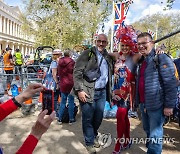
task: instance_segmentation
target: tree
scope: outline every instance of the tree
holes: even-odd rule
[[[134,23],[133,26],[137,29],[141,31],[146,31],[149,29],[150,29],[155,32],[156,32],[157,29],[157,38],[160,38],[170,33],[178,30],[179,28],[180,30],[180,16],[178,13],[174,13],[174,14],[165,15],[161,14],[156,14],[151,16],[147,16],[140,20]],[[164,43],[166,47],[168,53],[174,55],[177,50],[180,49],[180,44],[179,46],[180,38],[180,34],[178,34],[160,42],[159,44],[160,44]]]
[[[29,23],[34,26],[30,31],[35,35],[36,41],[36,45],[50,45],[54,47],[59,47],[64,49],[67,48],[73,48],[76,44],[81,44],[84,39],[89,38],[93,38],[94,33],[97,29],[99,23],[103,21],[106,17],[108,13],[108,4],[112,1],[108,0],[105,0],[102,2],[98,0],[66,0],[68,1],[60,0],[25,0],[26,10],[23,18],[24,23],[24,27],[27,29]],[[30,29],[30,25],[29,28]]]

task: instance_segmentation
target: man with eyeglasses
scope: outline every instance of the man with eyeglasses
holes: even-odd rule
[[[147,151],[148,154],[159,154],[162,152],[163,134],[163,130],[164,116],[169,116],[173,114],[173,109],[175,105],[177,97],[176,80],[174,66],[172,60],[165,54],[160,54],[157,56],[156,55],[154,47],[154,44],[152,40],[152,36],[149,33],[145,32],[138,35],[137,39],[137,43],[139,52],[143,55],[141,60],[143,60],[139,66],[136,85],[136,106],[139,105],[142,116],[143,128],[146,133],[149,142],[146,143]],[[158,57],[158,65],[156,65],[154,57]]]
[[[95,46],[89,49],[84,51],[78,58],[75,65],[73,77],[74,77],[74,91],[78,98],[80,103],[82,114],[82,126],[86,147],[89,153],[96,153],[95,146],[96,148],[100,147],[100,145],[97,140],[98,130],[101,124],[103,117],[104,108],[106,100],[111,103],[111,93],[113,65],[113,61],[112,59],[108,54],[108,53],[105,48],[108,44],[108,40],[106,35],[104,34],[99,34],[96,41],[95,42]],[[96,69],[100,69],[100,76],[95,80],[91,81],[85,76],[85,72],[92,72],[93,74],[93,70],[98,70]]]

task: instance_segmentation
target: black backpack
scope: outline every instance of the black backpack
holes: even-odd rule
[[[173,111],[172,119],[174,119],[178,118],[179,122],[179,127],[180,125],[180,90],[178,90],[177,97],[178,95],[177,100],[175,107]],[[159,68],[159,59],[158,55],[155,55],[154,61],[157,69],[158,71],[159,78],[160,82],[161,85],[162,83],[162,79]],[[164,125],[167,125],[165,124],[171,122],[170,121],[170,117],[165,117],[165,123]],[[177,73],[176,65],[174,63],[175,73],[176,75]],[[179,84],[179,80],[178,76],[175,75],[177,80],[177,84]],[[169,58],[170,56],[166,54]]]
[[[69,123],[69,116],[68,107],[70,106],[66,105],[64,111],[62,118],[61,122],[62,121],[64,123]],[[78,111],[78,107],[74,104],[74,119],[76,116]]]

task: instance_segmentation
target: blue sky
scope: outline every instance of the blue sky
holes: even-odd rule
[[[11,6],[19,6],[21,10],[23,7],[23,5],[22,0],[3,0],[5,3]]]
[[[131,23],[146,15],[151,15],[158,12],[164,12],[163,9],[166,4],[166,1],[168,0],[133,0],[134,2],[135,3],[131,4],[127,17],[127,23]],[[23,0],[4,0],[5,3],[11,6],[19,6],[21,10],[23,7]],[[175,11],[180,10],[180,0],[175,0],[173,7],[172,7],[171,11]],[[166,10],[165,12],[167,12]]]

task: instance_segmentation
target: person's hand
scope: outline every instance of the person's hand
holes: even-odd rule
[[[20,103],[22,103],[32,97],[33,97],[33,96],[35,93],[43,91],[45,87],[41,84],[39,83],[32,83],[34,84],[30,84],[22,93],[15,97],[16,100]]]
[[[171,116],[173,113],[173,108],[164,108],[164,115],[167,116]]]
[[[113,97],[113,101],[114,100],[118,101],[122,99],[117,95],[114,95]]]
[[[86,97],[89,98],[88,94],[87,94],[83,91],[79,91],[78,94],[78,98],[81,100],[79,101],[86,103],[84,102],[88,102],[87,101]]]
[[[59,84],[56,84],[56,90],[59,90],[60,88]]]
[[[32,128],[31,132],[30,134],[37,138],[39,140],[43,134],[47,131],[50,125],[55,118],[55,111],[54,111],[49,115],[46,116],[46,115],[48,112],[48,110],[45,110],[39,114],[36,122]]]

